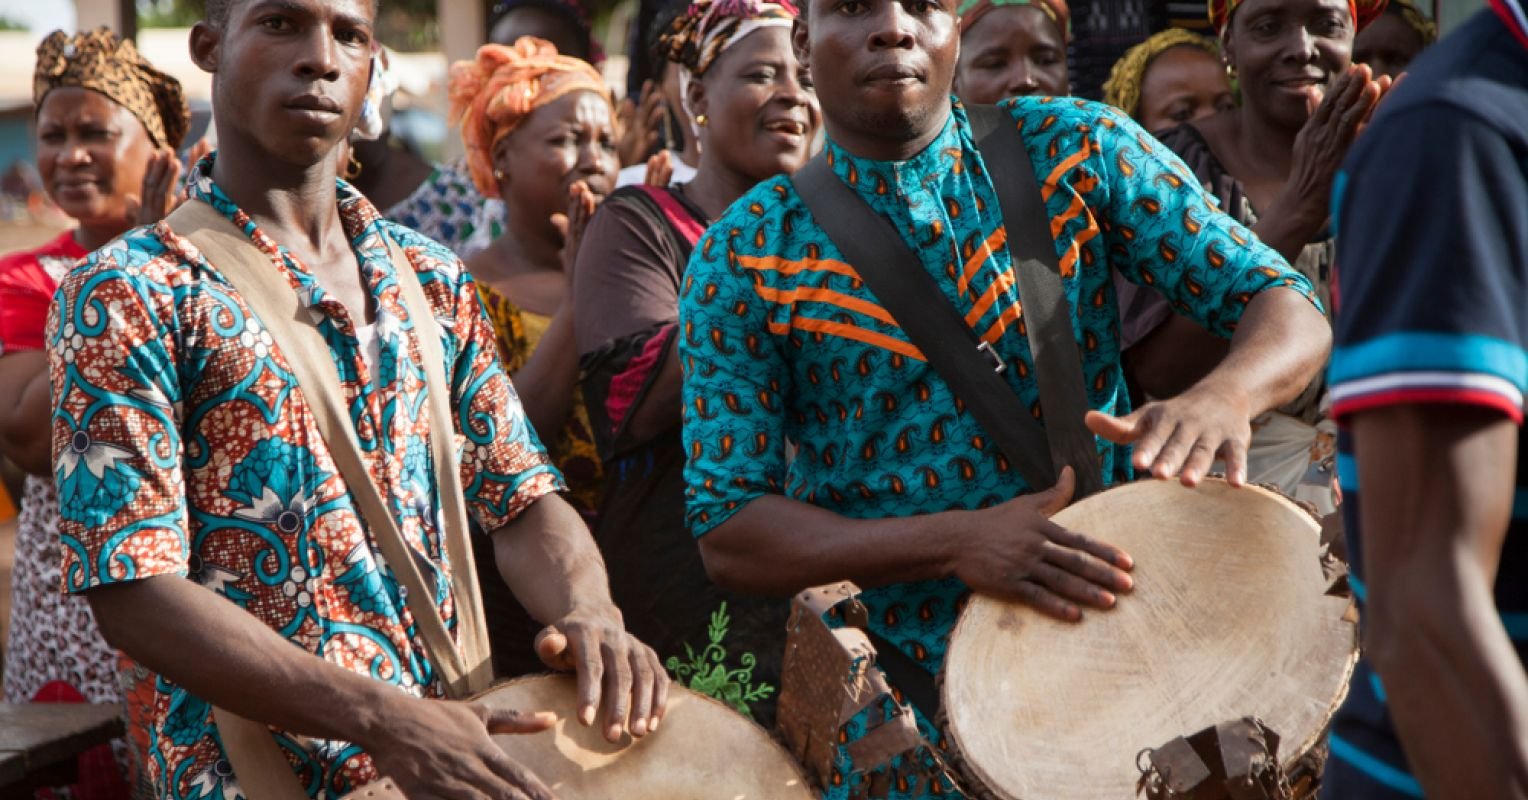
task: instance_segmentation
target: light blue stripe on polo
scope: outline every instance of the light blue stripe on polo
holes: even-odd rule
[[[1334,238],[1338,236],[1339,224],[1342,208],[1342,204],[1346,191],[1349,177],[1346,171],[1339,171],[1335,177],[1330,200],[1330,207],[1331,213],[1330,217],[1331,227],[1330,233]]]
[[[1382,684],[1378,675],[1372,669],[1368,672],[1370,680],[1371,688],[1374,694],[1380,703],[1386,703],[1386,695]]]
[[[1374,780],[1393,790],[1412,797],[1423,798],[1422,789],[1416,779],[1404,771],[1392,766],[1361,750],[1333,732],[1329,738],[1331,755],[1350,764]]]
[[[1335,349],[1331,358],[1330,383],[1335,385],[1388,373],[1431,370],[1494,375],[1506,380],[1521,390],[1528,385],[1528,353],[1515,344],[1497,338],[1478,335],[1432,333],[1398,333]]]
[[[1336,457],[1339,485],[1343,492],[1359,492],[1359,474],[1356,459],[1350,452],[1339,451]]]
[[[1367,588],[1365,584],[1357,575],[1350,573],[1348,577],[1349,585],[1353,594],[1360,603],[1367,603]]]

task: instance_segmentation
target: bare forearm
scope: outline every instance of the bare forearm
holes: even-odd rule
[[[527,418],[540,437],[549,444],[556,441],[571,412],[578,379],[578,357],[574,342],[571,308],[566,305],[553,318],[547,330],[524,365],[511,376]]]
[[[1368,595],[1367,652],[1381,678],[1404,749],[1429,798],[1528,798],[1528,683],[1496,609],[1491,592],[1513,506],[1517,427],[1498,413],[1462,407],[1384,409],[1360,413],[1352,423],[1360,468],[1360,505]]]
[[[45,354],[39,351],[18,353],[0,358],[0,409],[0,452],[25,471],[37,475],[48,475],[51,471],[51,427],[48,423],[50,412],[50,385]]]
[[[1430,798],[1495,798],[1528,800],[1528,684],[1524,681],[1522,667],[1478,574],[1464,581],[1440,581],[1441,573],[1451,571],[1434,560],[1408,578],[1399,575],[1393,590],[1371,593],[1371,604],[1386,611],[1371,616],[1366,645],[1383,683],[1398,733],[1414,772]],[[1451,592],[1460,602],[1439,605],[1435,596]]]
[[[390,707],[409,698],[390,686],[339,667],[297,647],[221,596],[185,578],[167,575],[132,583],[95,589],[86,595],[106,640],[154,672],[179,685],[193,695],[236,714],[300,734],[359,743],[364,747],[387,722]]]
[[[576,511],[557,495],[547,495],[537,500],[510,523],[491,535],[498,572],[533,619],[548,625],[581,608],[612,606],[607,575],[602,559],[585,524]]]
[[[699,539],[708,573],[720,586],[757,595],[787,596],[811,586],[847,580],[866,588],[902,582],[938,579],[952,575],[951,543],[973,520],[973,512],[954,511],[895,519],[855,520],[782,496],[765,496],[752,501],[724,523]]]
[[[1332,338],[1330,324],[1305,297],[1290,289],[1278,287],[1258,293],[1247,308],[1237,328],[1226,357],[1201,383],[1245,399],[1250,416],[1272,409],[1297,397],[1324,366],[1329,356]]]

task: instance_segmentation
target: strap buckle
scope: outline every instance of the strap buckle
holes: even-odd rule
[[[1001,374],[1006,371],[1007,365],[999,354],[991,346],[987,341],[981,341],[977,347],[977,351],[985,355],[992,366],[994,373]]]

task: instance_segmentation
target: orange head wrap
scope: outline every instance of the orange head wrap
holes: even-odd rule
[[[558,54],[551,43],[533,37],[522,37],[511,46],[491,44],[480,47],[474,60],[457,62],[451,66],[449,84],[450,122],[461,126],[469,171],[479,191],[487,197],[499,197],[498,184],[494,176],[492,148],[538,108],[576,91],[593,91],[609,101],[609,93],[597,71],[587,62]]]
[[[1210,0],[1208,4],[1208,13],[1209,19],[1221,40],[1225,40],[1233,13],[1242,4],[1243,0]],[[1387,4],[1386,0],[1348,0],[1349,10],[1355,25],[1355,30],[1361,30],[1374,20],[1380,16]]]

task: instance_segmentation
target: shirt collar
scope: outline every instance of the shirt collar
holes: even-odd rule
[[[287,249],[264,232],[213,180],[212,173],[216,157],[216,152],[208,155],[195,165],[187,180],[187,198],[206,202],[236,225],[264,252],[280,254],[290,279],[305,305],[318,306],[324,299],[325,293],[307,267],[288,255]],[[356,249],[369,290],[376,294],[394,279],[394,270],[382,240],[381,215],[364,195],[346,181],[337,178],[337,203],[347,239],[354,244],[361,244]]]
[[[873,204],[878,197],[903,196],[917,192],[928,191],[927,185],[938,181],[948,169],[947,155],[962,153],[964,143],[970,138],[968,121],[963,106],[952,95],[951,110],[941,131],[922,151],[904,161],[883,161],[854,156],[831,139],[826,142],[827,156],[834,172],[847,184]]]

